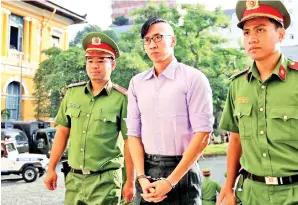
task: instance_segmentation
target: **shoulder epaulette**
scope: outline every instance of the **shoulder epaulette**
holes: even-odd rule
[[[79,82],[77,83],[73,83],[67,86],[67,88],[70,88],[80,86],[85,85],[88,83],[86,82]]]
[[[289,66],[291,69],[298,70],[298,62],[294,61],[290,61],[292,62],[289,62]]]
[[[121,93],[125,95],[127,95],[127,89],[118,85],[118,84],[113,83],[112,86],[113,84],[113,88],[114,88]]]
[[[247,73],[249,71],[250,67],[248,67],[248,68],[239,72],[232,75],[232,76],[228,79],[233,80],[238,77],[242,75],[243,74]]]

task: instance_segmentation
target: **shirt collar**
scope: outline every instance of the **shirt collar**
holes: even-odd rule
[[[273,75],[277,76],[280,80],[284,81],[286,80],[287,68],[287,62],[286,58],[282,53],[280,59],[275,68],[272,74]],[[254,61],[253,63],[249,70],[247,74],[247,78],[248,82],[251,82],[254,78],[256,79],[260,79],[259,73],[257,69],[256,64]]]
[[[175,79],[175,76],[176,68],[178,64],[178,62],[176,58],[174,58],[171,62],[161,74],[161,75],[165,76],[165,77],[170,79],[173,80]],[[152,78],[153,76],[154,78],[155,72],[154,68],[153,66],[145,76],[144,79],[147,80]]]
[[[101,91],[100,94],[103,94],[104,93],[108,95],[110,94],[113,84],[111,80],[109,80],[105,85]],[[87,84],[85,86],[84,93],[87,94],[88,92],[92,94],[91,81],[89,80]]]

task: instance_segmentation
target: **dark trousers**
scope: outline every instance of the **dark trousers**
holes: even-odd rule
[[[163,201],[159,203],[147,202],[140,196],[140,191],[142,189],[138,181],[136,181],[136,185],[137,191],[136,196],[134,202],[135,205],[147,205],[151,204],[160,205],[202,205],[201,198],[201,180],[200,169],[197,161],[192,167],[183,177],[175,187],[175,188],[170,191],[167,196]],[[182,158],[181,156],[171,156],[151,155],[145,154],[144,166],[145,168],[145,174],[154,178],[160,178],[162,177],[167,178],[172,172],[176,167]]]

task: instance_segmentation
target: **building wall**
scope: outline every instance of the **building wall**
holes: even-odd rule
[[[39,63],[46,59],[45,55],[41,54],[42,50],[47,49],[53,46],[53,42],[57,42],[55,46],[64,50],[68,49],[68,26],[73,22],[69,19],[58,15],[33,6],[20,1],[1,1],[1,34],[2,32],[1,42],[1,110],[6,108],[8,92],[7,91],[8,85],[12,82],[18,82],[22,81],[22,113],[21,111],[22,120],[31,120],[35,119],[34,114],[35,104],[33,95],[34,91],[34,85],[33,81],[35,72],[38,68]],[[19,27],[18,33],[23,32],[23,37],[21,45],[22,49],[18,50],[10,48],[10,34],[12,21],[10,15],[17,15],[19,20],[24,22]],[[52,40],[55,35],[56,41]]]
[[[123,16],[129,19],[129,23],[133,25],[134,21],[133,17],[129,16],[129,14],[137,9],[146,7],[149,4],[160,5],[161,2],[163,2],[169,7],[175,7],[176,5],[176,0],[150,0],[152,1],[144,0],[137,1],[135,0],[112,0],[112,18],[113,20],[117,17]]]

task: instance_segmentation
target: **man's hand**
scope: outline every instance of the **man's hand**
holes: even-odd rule
[[[147,194],[143,194],[143,197],[145,200],[157,203],[163,201],[167,196],[166,194],[171,191],[172,187],[170,183],[168,181],[164,180],[159,180],[153,183],[148,184],[146,187],[147,190],[153,190],[155,191]]]
[[[57,174],[55,170],[48,170],[48,171],[45,178],[44,182],[48,190],[55,190],[57,187]]]
[[[141,178],[143,179],[139,179],[139,182],[142,188],[143,192],[143,194],[141,194],[141,195],[145,201],[150,202],[154,202],[156,203],[162,201],[165,197],[166,199],[166,196],[160,197],[152,197],[149,195],[155,192],[155,189],[150,186],[151,184],[149,180],[145,178]]]
[[[224,184],[222,188],[218,197],[216,205],[221,205],[224,200],[226,196],[226,190],[225,185],[227,184]]]
[[[235,205],[237,204],[236,197],[234,195],[233,190],[226,190],[225,192],[225,196],[224,205]]]
[[[135,193],[134,189],[135,191],[134,183],[132,182],[126,182],[124,186],[123,185],[122,195],[125,201],[125,203],[127,203],[132,202],[135,194]]]

